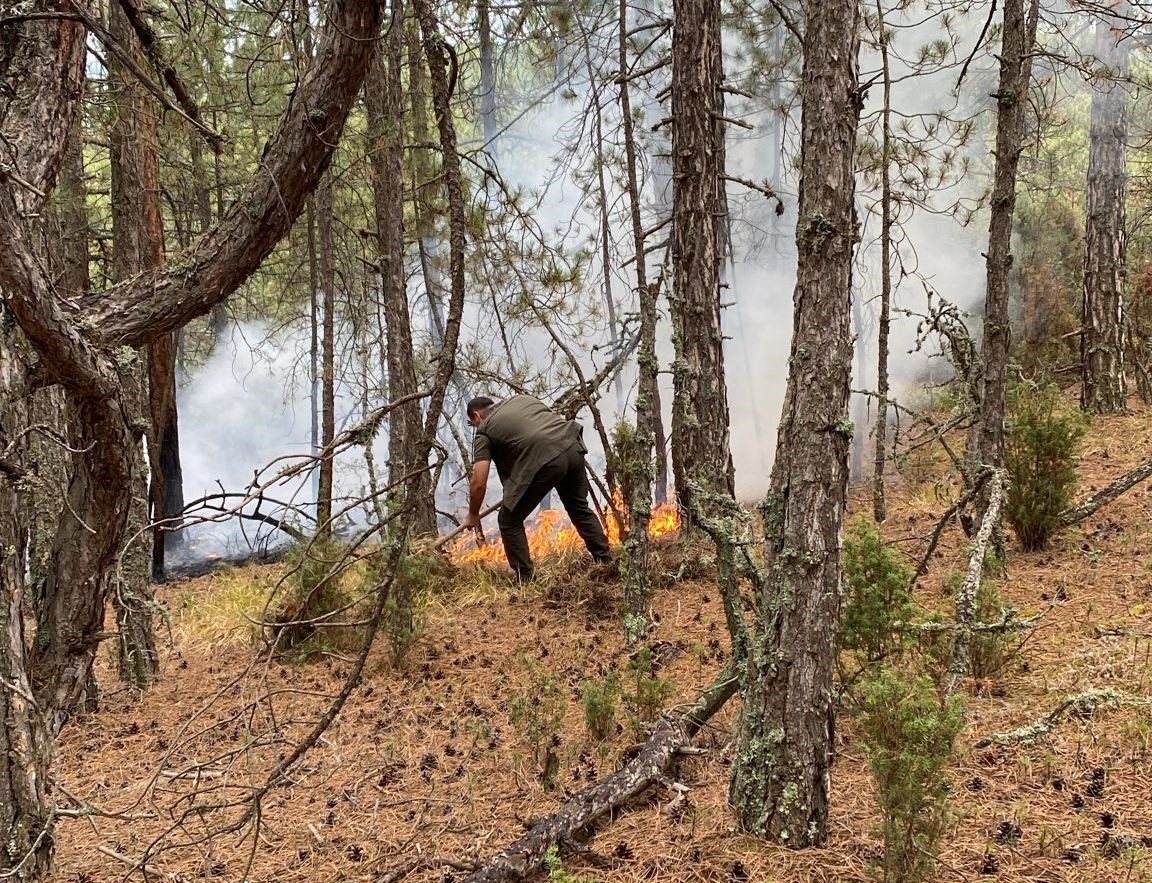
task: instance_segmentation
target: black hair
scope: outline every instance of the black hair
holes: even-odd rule
[[[486,396],[479,396],[472,399],[468,402],[466,407],[467,415],[470,419],[479,411],[485,410],[494,404],[494,400]]]

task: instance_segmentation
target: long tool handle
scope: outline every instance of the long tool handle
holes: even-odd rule
[[[439,549],[458,537],[465,532],[468,528],[464,526],[459,526],[445,535],[439,538],[433,545],[433,549]],[[479,514],[481,519],[494,512],[500,507],[503,501],[499,501],[485,509]],[[481,528],[477,531],[479,540],[482,545],[486,542]]]

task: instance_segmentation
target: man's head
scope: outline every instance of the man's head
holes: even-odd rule
[[[480,396],[472,399],[468,402],[466,407],[468,420],[472,426],[477,427],[486,419],[488,410],[494,403],[494,400],[485,396]]]

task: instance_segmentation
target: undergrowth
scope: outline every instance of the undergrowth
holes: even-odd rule
[[[1030,381],[1021,381],[1010,387],[1008,403],[1009,432],[1005,433],[1004,459],[1008,483],[1005,515],[1025,551],[1043,550],[1059,525],[1059,516],[1072,502],[1078,480],[1075,451],[1087,428],[1086,418],[1080,411],[1066,402],[1059,388],[1053,384],[1040,384]]]
[[[881,814],[880,833],[884,842],[883,854],[874,869],[877,878],[889,883],[918,883],[934,878],[937,851],[949,822],[949,781],[944,771],[963,722],[963,699],[956,695],[941,697],[932,678],[922,675],[909,675],[882,665],[862,681],[859,721],[863,745],[869,761]]]

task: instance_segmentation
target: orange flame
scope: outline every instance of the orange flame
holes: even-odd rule
[[[552,509],[540,511],[526,531],[531,555],[536,560],[570,550],[584,548],[583,541],[562,510]],[[503,564],[505,560],[503,548],[497,537],[491,537],[486,545],[476,545],[471,537],[465,536],[451,546],[450,555],[457,564]],[[675,533],[680,528],[680,518],[676,505],[664,502],[652,510],[648,528],[649,536],[655,538]],[[622,533],[620,526],[610,512],[606,512],[608,539],[614,546],[620,543]],[[624,514],[624,508],[617,499],[617,510]]]

